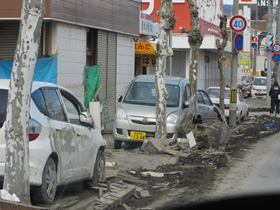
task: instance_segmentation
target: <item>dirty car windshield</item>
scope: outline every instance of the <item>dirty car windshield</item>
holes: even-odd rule
[[[156,92],[155,88],[154,83],[139,82],[135,82],[133,83],[132,83],[124,99],[124,103],[133,104],[144,105],[148,105],[155,106],[156,102]],[[178,107],[179,103],[179,86],[173,85],[168,85],[167,83],[166,87],[169,94],[169,98],[167,100],[167,107]]]
[[[6,90],[0,89],[0,96],[1,100],[0,105],[0,128],[2,127],[6,119],[7,102],[8,98],[8,90]]]
[[[211,97],[218,98],[220,97],[220,89],[216,88],[210,88],[206,90],[207,94]],[[225,90],[225,95],[224,97],[228,99],[230,98],[230,90]]]

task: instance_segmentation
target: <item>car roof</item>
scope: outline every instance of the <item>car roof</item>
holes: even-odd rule
[[[32,91],[36,90],[37,89],[43,87],[57,87],[61,89],[65,90],[69,92],[70,91],[64,88],[59,85],[51,83],[45,82],[33,81],[32,87]],[[10,81],[9,79],[0,79],[0,89],[7,89],[7,90],[9,89],[9,85]]]
[[[209,87],[206,89],[220,89],[220,87]],[[226,87],[225,90],[230,90],[230,88]]]
[[[267,79],[267,77],[259,76],[254,78],[254,79],[258,78]]]
[[[134,78],[134,82],[147,82],[154,83],[155,79],[155,76],[153,75],[138,75],[138,76]],[[176,77],[166,76],[165,78],[166,84],[178,85],[183,81],[187,81],[188,83],[188,80],[184,78]]]

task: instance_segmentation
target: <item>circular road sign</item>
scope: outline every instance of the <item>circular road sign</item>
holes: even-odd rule
[[[280,61],[280,55],[279,54],[275,54],[272,56],[272,60],[277,63]]]
[[[238,33],[243,31],[246,27],[247,26],[247,22],[244,17],[240,15],[235,15],[237,16],[232,17],[230,21],[230,28],[234,31]]]
[[[237,34],[234,39],[234,44],[237,51],[241,51],[243,47],[243,36],[241,34]]]
[[[276,43],[273,45],[273,51],[276,53],[280,52],[280,44]]]

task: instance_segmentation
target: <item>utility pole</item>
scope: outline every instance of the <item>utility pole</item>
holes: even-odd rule
[[[236,124],[236,113],[237,89],[237,76],[238,58],[238,53],[236,49],[235,50],[234,39],[236,32],[232,31],[232,49],[231,68],[231,81],[230,79],[231,87],[230,86],[231,94],[230,109],[229,118],[229,125],[231,126],[235,126]],[[233,16],[238,15],[239,4],[238,0],[234,0],[233,3]]]
[[[256,76],[256,68],[257,64],[256,60],[257,60],[258,49],[259,45],[257,48],[254,48],[254,59],[253,63],[254,61],[253,66],[253,76]],[[258,36],[258,2],[256,5],[255,21],[255,36]],[[259,41],[259,36],[257,40]]]
[[[279,33],[280,27],[280,9],[279,0],[278,0],[277,9],[278,13],[277,11],[277,20],[276,35],[277,35],[276,38],[276,43],[279,43],[280,41],[280,31]],[[280,65],[278,62],[277,64],[277,80],[279,83],[280,79]]]
[[[272,61],[272,49],[269,47],[267,47],[267,88],[266,97],[267,107],[270,107],[270,102],[269,91],[271,87],[271,79]],[[267,33],[269,35],[273,35],[273,29],[272,31],[273,24],[272,7],[272,0],[268,0],[268,16]]]

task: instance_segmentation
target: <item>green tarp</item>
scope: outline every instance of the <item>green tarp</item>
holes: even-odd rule
[[[99,81],[100,67],[99,65],[94,65],[96,66],[91,66],[85,67],[84,75],[85,85],[84,89],[85,93],[84,104],[87,109],[89,106],[89,104],[92,100],[95,94],[99,87],[100,83]]]

